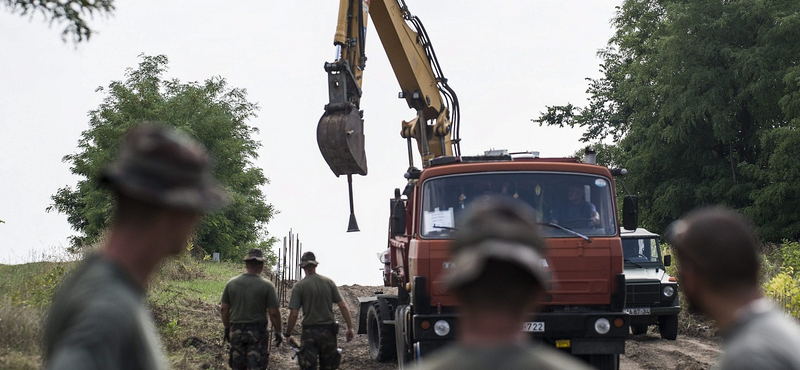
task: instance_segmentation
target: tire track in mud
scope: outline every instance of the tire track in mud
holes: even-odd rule
[[[721,347],[718,340],[684,336],[680,335],[675,341],[661,339],[657,333],[650,333],[643,335],[632,336],[626,343],[626,354],[621,357],[620,370],[693,370],[710,369],[716,361],[717,357],[721,354]]]

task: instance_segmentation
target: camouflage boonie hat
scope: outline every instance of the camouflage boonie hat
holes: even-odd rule
[[[488,260],[496,260],[515,264],[535,278],[541,286],[546,282],[548,271],[545,258],[545,245],[535,218],[535,211],[524,202],[508,197],[489,197],[473,203],[467,210],[467,214],[459,225],[451,249],[453,256],[454,267],[448,271],[445,280],[447,287],[453,289],[475,281],[481,276]]]
[[[145,124],[134,128],[127,133],[120,147],[117,159],[105,169],[101,181],[122,194],[138,200],[171,207],[201,211],[207,211],[223,207],[230,201],[229,195],[213,178],[209,156],[202,145],[177,129],[161,125]]]
[[[318,263],[313,252],[305,252],[301,257],[300,267],[304,267],[310,264],[317,265],[318,265]]]
[[[245,261],[252,260],[264,262],[265,260],[263,253],[260,249],[254,248],[249,251],[247,256],[243,259]]]

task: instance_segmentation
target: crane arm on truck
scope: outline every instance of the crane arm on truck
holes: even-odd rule
[[[357,231],[352,204],[352,174],[366,175],[368,171],[364,144],[363,115],[360,105],[363,72],[366,65],[365,40],[368,16],[372,18],[373,23],[400,86],[400,95],[417,114],[413,119],[401,122],[401,136],[407,140],[409,167],[413,167],[413,151],[410,139],[414,138],[424,168],[434,157],[460,155],[459,138],[459,107],[457,97],[444,76],[432,45],[420,20],[411,14],[403,0],[340,0],[337,26],[333,41],[337,51],[335,61],[325,64],[325,69],[328,74],[329,101],[317,126],[317,141],[322,155],[336,176],[347,175],[350,188],[351,217],[348,231]]]

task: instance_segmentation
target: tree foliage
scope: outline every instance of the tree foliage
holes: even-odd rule
[[[631,173],[626,181],[630,189],[639,193],[644,224],[658,231],[690,209],[703,204],[725,204],[742,210],[758,225],[763,236],[772,241],[800,237],[800,190],[795,185],[800,179],[800,162],[796,161],[800,140],[800,40],[795,35],[800,26],[800,10],[794,0],[624,0],[612,22],[616,30],[607,47],[600,51],[602,78],[588,80],[589,102],[586,107],[576,107],[571,104],[547,107],[537,120],[541,124],[585,127],[584,142],[611,140],[621,149],[625,165]]]
[[[3,0],[2,2],[12,14],[28,15],[32,17],[36,13],[42,14],[51,24],[55,22],[61,23],[65,22],[68,24],[62,32],[62,39],[66,40],[67,36],[71,36],[76,43],[87,40],[91,37],[92,31],[88,26],[86,19],[87,16],[92,17],[96,14],[103,15],[110,15],[115,9],[114,4],[114,0]]]
[[[265,227],[275,212],[272,205],[266,203],[260,187],[268,182],[261,169],[251,166],[260,144],[250,137],[257,129],[246,124],[259,107],[247,101],[245,89],[229,88],[222,77],[213,77],[201,83],[182,83],[176,79],[167,80],[162,77],[168,66],[167,56],[142,56],[137,69],[126,69],[126,81],[112,81],[107,87],[96,90],[107,94],[99,108],[89,112],[89,128],[82,133],[77,153],[66,155],[63,160],[70,163],[72,172],[82,177],[75,188],[67,186],[60,189],[52,196],[53,204],[47,209],[64,213],[73,229],[83,234],[71,237],[71,250],[97,242],[109,224],[113,203],[112,195],[97,182],[105,166],[113,159],[122,136],[131,126],[144,121],[156,121],[175,126],[192,135],[206,146],[215,159],[214,175],[233,195],[233,204],[224,210],[206,215],[197,230],[194,242],[208,253],[219,252],[224,259],[240,258],[249,248],[262,247],[267,253],[275,239],[268,236]]]

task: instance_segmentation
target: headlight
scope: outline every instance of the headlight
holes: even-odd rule
[[[668,285],[663,288],[662,292],[665,297],[670,297],[674,295],[675,291],[674,287],[672,285]]]
[[[434,325],[434,330],[437,335],[442,336],[446,336],[450,331],[450,326],[448,322],[444,320],[438,320]]]
[[[600,318],[595,321],[594,326],[595,331],[600,334],[604,334],[608,333],[611,327],[609,320],[605,318]]]

